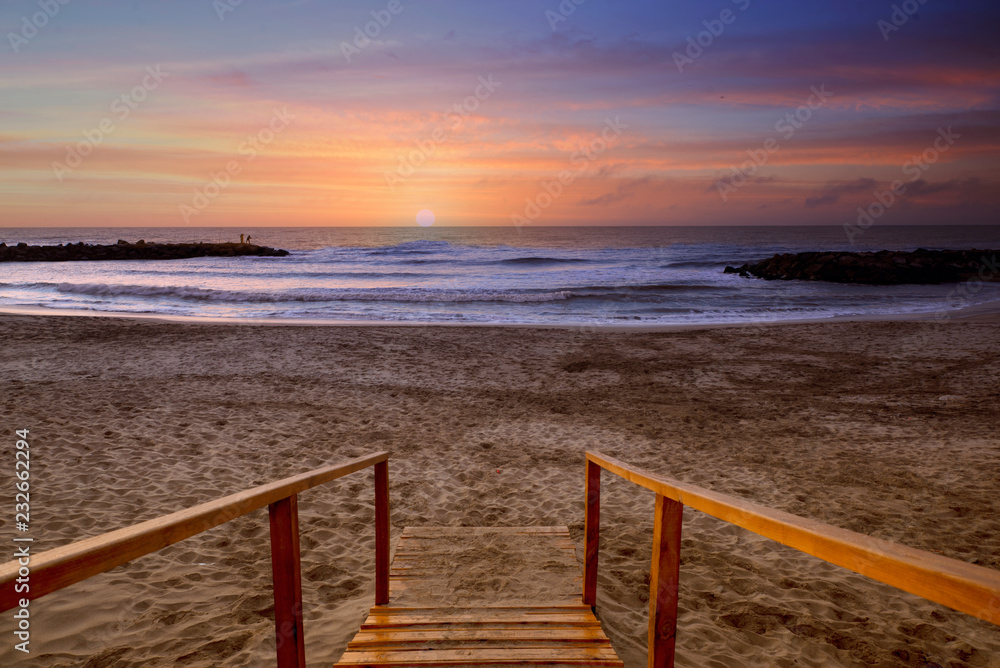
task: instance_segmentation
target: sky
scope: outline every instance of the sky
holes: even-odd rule
[[[1000,195],[1000,4],[993,0],[839,0],[817,3],[794,0],[677,0],[666,2],[591,0],[505,0],[501,2],[426,0],[4,0],[0,13],[0,227],[55,226],[414,225],[418,210],[432,210],[438,225],[708,225],[996,224]]]

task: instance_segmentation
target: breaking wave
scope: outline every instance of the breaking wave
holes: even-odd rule
[[[503,264],[539,265],[552,264],[575,263],[586,263],[591,261],[586,259],[572,258],[533,257],[520,257],[501,260],[499,262]]]
[[[56,290],[61,293],[106,297],[118,297],[127,296],[249,303],[359,301],[412,302],[509,302],[520,303],[557,301],[579,296],[568,290],[543,291],[533,292],[489,290],[451,290],[408,288],[368,289],[329,289],[319,288],[303,291],[272,292],[219,290],[193,287],[90,284],[63,284],[55,285]]]
[[[490,302],[531,303],[562,301],[579,298],[596,298],[617,300],[635,298],[652,291],[662,292],[716,290],[718,286],[665,284],[628,286],[591,286],[580,288],[521,290],[470,289],[460,290],[418,288],[314,288],[305,290],[265,291],[222,290],[187,286],[156,286],[109,284],[83,284],[61,283],[57,284],[31,284],[30,288],[54,288],[58,293],[105,297],[171,298],[185,300],[212,301],[239,303],[324,302],[351,301],[380,302]]]

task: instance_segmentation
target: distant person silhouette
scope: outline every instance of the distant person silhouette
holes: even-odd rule
[[[251,237],[248,234],[246,238],[246,243],[249,244],[250,244]]]
[[[243,244],[244,242],[244,234],[241,234],[240,237],[240,244]]]

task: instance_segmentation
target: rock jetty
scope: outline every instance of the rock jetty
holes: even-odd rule
[[[878,285],[955,283],[974,278],[1000,280],[999,250],[933,250],[919,249],[912,252],[893,251],[863,252],[814,252],[777,254],[770,258],[754,264],[745,264],[739,267],[726,266],[724,273],[736,273],[745,277],[755,277],[771,280],[805,280]]]
[[[24,242],[10,247],[0,242],[0,262],[48,262],[126,260],[160,260],[181,259],[210,256],[226,257],[245,256],[262,256],[277,257],[289,255],[288,251],[250,244],[230,243],[148,243],[141,239],[134,244],[120,239],[115,245],[93,245],[81,243],[50,246],[30,246]]]

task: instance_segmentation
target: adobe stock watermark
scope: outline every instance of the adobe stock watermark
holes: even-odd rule
[[[235,12],[237,8],[243,4],[243,0],[213,0],[212,5],[221,23],[225,20],[226,14]]]
[[[355,25],[354,38],[351,42],[343,41],[338,45],[349,65],[353,56],[359,55],[362,51],[373,43],[372,41],[380,35],[384,29],[390,25],[394,17],[402,13],[405,7],[400,0],[389,0],[385,8],[380,10],[373,10],[369,13],[374,19],[364,24],[363,28]]]
[[[29,16],[23,16],[21,20],[21,29],[17,32],[8,32],[8,39],[15,54],[19,53],[22,46],[27,45],[29,41],[39,34],[39,31],[49,24],[50,20],[55,18],[59,14],[61,7],[67,5],[72,0],[39,0],[37,4],[42,10]]]
[[[427,139],[415,141],[415,147],[407,155],[398,157],[399,164],[394,172],[385,172],[384,177],[389,190],[395,192],[396,186],[415,174],[417,170],[433,155],[439,145],[446,141],[450,134],[458,130],[469,115],[479,109],[481,103],[488,99],[503,84],[495,79],[490,73],[487,77],[479,76],[478,83],[473,94],[446,110],[446,123],[436,127]]]
[[[781,146],[776,137],[771,136],[764,141],[760,149],[748,149],[746,152],[750,158],[741,165],[731,167],[731,174],[714,182],[723,203],[728,201],[729,195],[749,182],[749,178],[755,174],[759,168],[767,163],[771,155],[780,150]],[[824,107],[834,94],[826,89],[825,84],[810,87],[811,94],[803,105],[801,105],[775,122],[774,129],[785,141],[790,140],[800,128],[812,118],[814,112]]]
[[[63,162],[53,161],[52,167],[58,181],[62,182],[64,178],[82,165],[85,159],[93,153],[97,146],[103,143],[104,139],[120,126],[115,123],[123,123],[148,97],[150,92],[157,89],[170,74],[161,70],[161,65],[146,66],[146,73],[141,83],[115,99],[109,106],[113,116],[108,116],[100,120],[95,128],[82,131],[84,139],[68,147]]]
[[[905,0],[900,4],[893,4],[891,7],[892,11],[888,19],[879,19],[876,24],[882,35],[884,41],[888,42],[891,34],[901,29],[920,8],[928,0]]]
[[[558,24],[567,21],[570,16],[575,12],[577,7],[584,4],[587,0],[562,0],[559,4],[556,11],[550,9],[545,11],[544,16],[548,22],[552,31],[556,31]]]
[[[227,162],[224,170],[209,173],[210,180],[194,190],[190,205],[181,203],[178,208],[185,223],[190,224],[191,217],[202,213],[232,182],[233,178],[241,173],[245,165],[253,161],[262,150],[274,141],[276,137],[288,127],[295,116],[287,111],[287,107],[273,108],[273,114],[266,126],[240,143],[236,152],[243,160],[234,159]]]
[[[541,182],[541,188],[534,198],[525,198],[525,207],[522,214],[511,213],[512,224],[519,229],[534,222],[574,181],[585,173],[593,162],[615,145],[623,130],[630,126],[621,122],[620,115],[605,119],[605,126],[598,135],[594,136],[589,143],[571,154],[570,163],[576,166],[575,170],[565,169],[560,171],[549,181]]]
[[[674,51],[672,55],[673,60],[679,72],[683,73],[685,67],[693,63],[704,53],[706,49],[713,45],[716,39],[722,35],[728,25],[734,23],[738,15],[733,10],[726,8],[721,11],[717,19],[707,19],[702,22],[706,29],[693,36],[688,36],[687,41],[688,45],[683,52]],[[730,0],[742,12],[749,8],[752,0]]]
[[[851,243],[866,231],[894,205],[907,191],[907,186],[903,180],[897,179],[884,191],[875,190],[873,194],[874,200],[867,207],[859,206],[857,210],[858,216],[855,223],[844,223],[843,228],[848,239]],[[930,146],[920,154],[913,156],[902,167],[903,174],[910,176],[909,183],[919,181],[926,171],[940,159],[941,155],[947,152],[961,136],[950,127],[946,129],[938,127],[938,135]]]

